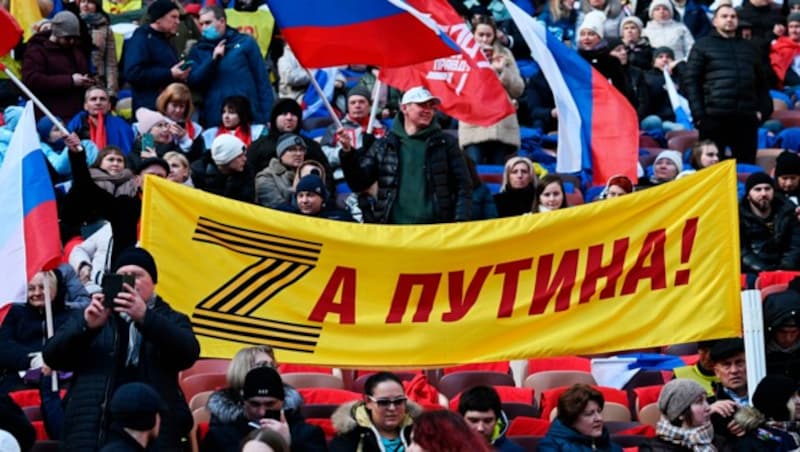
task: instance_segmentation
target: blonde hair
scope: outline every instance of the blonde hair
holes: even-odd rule
[[[170,151],[165,153],[163,159],[168,162],[172,159],[178,160],[182,166],[188,170],[188,174],[191,175],[191,169],[187,157],[183,154],[179,152],[175,151]]]
[[[326,172],[324,166],[319,162],[315,160],[304,160],[298,167],[295,172],[293,184],[293,189],[295,189],[301,178],[301,170],[306,166],[313,166],[320,171],[319,176],[323,183],[323,184],[327,184],[326,177]]]
[[[36,279],[40,277],[43,278],[42,284],[49,286],[49,295],[51,300],[55,298],[57,294],[58,282],[56,275],[53,271],[40,271],[35,274],[31,279],[28,284],[29,288],[33,284]]]
[[[532,183],[534,187],[537,185],[537,176],[535,171],[533,162],[529,159],[525,157],[518,157],[513,157],[506,161],[502,178],[502,183],[500,188],[500,192],[503,192],[507,190],[509,185],[509,176],[514,166],[520,163],[524,163],[528,168],[532,178]]]
[[[264,353],[271,357],[277,367],[277,362],[272,347],[268,345],[259,345],[244,348],[239,350],[232,359],[228,367],[226,377],[229,388],[235,391],[243,390],[245,378],[248,372],[254,368],[256,355],[260,353]]]

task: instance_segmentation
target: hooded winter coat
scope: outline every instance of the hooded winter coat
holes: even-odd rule
[[[331,418],[337,434],[331,442],[329,448],[330,452],[386,452],[380,440],[378,430],[371,420],[370,415],[363,401],[356,401],[341,405],[334,413]],[[410,443],[410,436],[414,419],[422,413],[422,407],[408,400],[406,407],[406,415],[401,424],[400,431],[400,437],[406,449]]]
[[[22,70],[22,80],[28,87],[51,111],[55,115],[61,118],[71,118],[82,109],[85,88],[74,86],[72,74],[89,74],[89,58],[79,47],[63,47],[50,40],[50,31],[38,33],[29,39],[24,55]],[[44,115],[36,109],[37,118]]]
[[[244,415],[243,401],[239,395],[234,392],[231,388],[226,388],[212,393],[209,397],[207,403],[207,408],[211,414],[211,418],[223,423],[229,423]],[[297,390],[288,384],[284,384],[284,409],[289,410],[299,410],[304,403],[304,400]]]

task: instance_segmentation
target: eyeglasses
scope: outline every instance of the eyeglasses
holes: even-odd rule
[[[399,407],[405,405],[407,398],[405,397],[401,397],[393,399],[377,399],[372,396],[368,396],[369,399],[376,404],[381,408],[387,408],[390,406],[395,406]]]

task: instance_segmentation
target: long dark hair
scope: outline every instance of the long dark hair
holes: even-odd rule
[[[220,113],[221,116],[226,106],[227,107],[236,112],[239,117],[239,126],[246,130],[249,129],[253,121],[253,115],[250,101],[247,97],[241,96],[230,96],[224,99]]]

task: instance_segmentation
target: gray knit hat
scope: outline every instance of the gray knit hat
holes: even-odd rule
[[[658,400],[658,407],[662,414],[670,421],[674,421],[701,395],[705,396],[706,392],[704,388],[698,383],[690,379],[682,379],[678,378],[669,382],[663,387]]]

